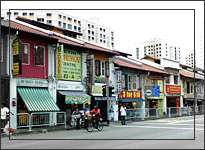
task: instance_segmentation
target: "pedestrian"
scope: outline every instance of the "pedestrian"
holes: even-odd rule
[[[71,126],[71,110],[70,106],[68,106],[66,112],[66,124],[70,126]]]
[[[6,106],[5,108],[3,103],[1,106],[1,129],[3,133],[3,128],[5,127],[6,123],[6,118],[8,117],[6,117],[9,112],[9,110]]]
[[[125,104],[123,104],[120,109],[121,115],[121,123],[122,125],[126,125],[125,121],[126,113],[126,107],[123,105]]]
[[[84,118],[85,120],[84,125],[84,129],[86,129],[88,125],[88,115],[90,114],[90,110],[89,105],[87,102],[85,105],[84,114]]]
[[[80,124],[81,114],[78,107],[77,106],[75,113],[77,121],[76,130],[80,130]]]

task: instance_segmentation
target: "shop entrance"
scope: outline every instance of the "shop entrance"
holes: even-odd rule
[[[176,107],[176,98],[172,97],[167,97],[167,107]]]

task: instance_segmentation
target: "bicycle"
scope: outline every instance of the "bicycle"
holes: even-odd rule
[[[95,118],[95,114],[89,114],[88,117],[88,123],[87,128],[86,128],[88,132],[92,132],[94,128],[97,129],[99,130],[97,131],[102,131],[103,130],[103,126],[102,119],[100,119],[100,121],[98,123],[98,128],[97,126],[97,122],[96,121],[98,120],[92,118]]]

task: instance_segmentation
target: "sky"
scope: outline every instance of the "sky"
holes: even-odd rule
[[[100,24],[115,31],[115,49],[124,52],[132,54],[135,58],[135,52],[136,44],[143,42],[148,41],[154,38],[165,39],[172,43],[181,48],[182,63],[184,61],[182,56],[187,56],[187,53],[194,49],[194,12],[195,14],[195,27],[196,35],[200,24],[204,21],[204,1],[102,1],[79,1],[81,2],[73,1],[48,1],[35,2],[33,1],[1,1],[1,9],[67,9],[65,10],[58,10],[60,11],[73,16],[77,17],[81,19],[87,20],[93,17],[99,18]],[[98,9],[96,10],[68,10],[70,9]],[[196,9],[194,10],[177,10],[175,9]],[[145,10],[138,10],[140,9],[147,9]],[[105,10],[99,10],[101,9],[107,9]],[[119,10],[113,10],[115,9],[121,9]],[[197,41],[196,43],[196,49],[197,47]],[[154,9],[156,10],[149,10]]]

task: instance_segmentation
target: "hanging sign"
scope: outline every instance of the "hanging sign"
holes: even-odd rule
[[[21,75],[22,73],[22,40],[21,40],[17,38],[17,40],[16,38],[13,42],[13,73],[14,77],[16,75]]]

